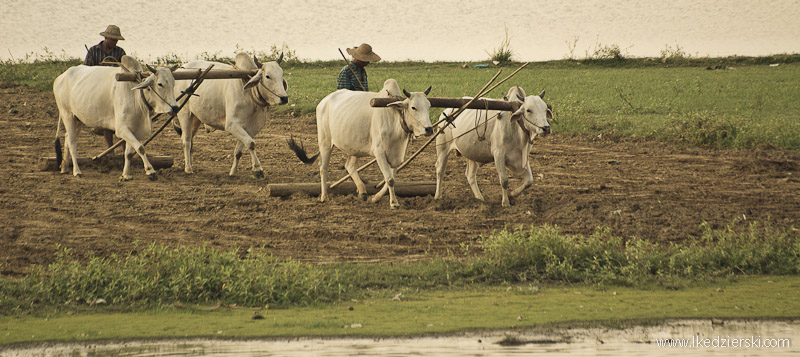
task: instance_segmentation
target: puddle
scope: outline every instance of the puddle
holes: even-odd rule
[[[145,342],[138,341],[104,344],[61,344],[0,351],[1,356],[255,356],[346,356],[361,355],[402,356],[414,355],[457,356],[485,356],[535,354],[582,356],[618,356],[622,355],[677,356],[745,355],[752,356],[800,356],[800,321],[738,321],[680,320],[668,322],[658,326],[634,327],[623,330],[600,328],[561,329],[521,332],[502,332],[470,333],[439,337],[405,338],[359,338],[337,339],[303,338],[239,341],[198,339]]]

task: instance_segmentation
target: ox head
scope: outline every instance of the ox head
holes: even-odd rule
[[[149,104],[157,114],[168,113],[177,113],[179,107],[175,99],[173,90],[175,82],[172,72],[179,66],[177,65],[170,68],[162,67],[154,68],[149,65],[146,67],[153,73],[131,90],[141,90],[151,94],[146,96]]]
[[[552,119],[552,112],[549,106],[542,99],[545,94],[544,90],[537,96],[526,96],[523,90],[518,87],[512,87],[507,96],[509,101],[521,103],[519,109],[514,112],[511,117],[511,121],[518,121],[529,137],[528,139],[531,143],[536,136],[539,135],[545,136],[551,133],[550,125],[548,120]]]
[[[407,98],[403,100],[390,103],[387,107],[395,109],[401,117],[401,123],[406,131],[412,132],[415,137],[423,135],[428,136],[432,134],[433,130],[429,112],[431,106],[427,97],[432,87],[428,87],[424,92],[408,92],[405,88],[401,91]]]
[[[258,71],[244,86],[245,90],[255,87],[264,98],[269,105],[288,104],[288,96],[286,91],[288,88],[288,84],[283,77],[283,71],[280,66],[283,56],[282,52],[280,56],[276,61],[271,61],[263,64],[259,62],[257,58],[253,56],[253,62]],[[239,66],[239,59],[237,56],[237,66]]]

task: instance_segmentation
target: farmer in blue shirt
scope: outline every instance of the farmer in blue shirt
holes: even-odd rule
[[[347,52],[353,57],[352,61],[342,68],[338,76],[337,85],[337,89],[347,89],[355,91],[369,91],[367,76],[365,68],[371,62],[378,62],[382,58],[372,51],[372,47],[368,44],[364,43],[357,47],[353,48],[347,48]]]

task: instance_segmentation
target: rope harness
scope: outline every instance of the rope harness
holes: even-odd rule
[[[480,122],[480,115],[481,111],[476,109],[475,113],[475,130],[477,137],[479,141],[484,141],[486,138],[486,133],[488,129],[488,125],[486,125],[489,119],[488,116],[488,102],[485,102],[485,111],[483,111],[484,115],[484,127],[483,134],[479,133],[478,129]],[[495,118],[500,114],[498,113],[491,118],[493,119]]]
[[[402,107],[401,112],[400,124],[403,130],[408,134],[413,134],[413,130],[410,129],[405,121],[405,115],[406,113],[405,106]],[[404,97],[398,96],[392,96],[388,93],[388,89],[387,91],[387,95],[399,101],[404,101],[405,99]]]
[[[143,72],[136,72],[132,71],[126,67],[120,62],[105,62],[105,61],[101,63],[109,63],[117,65],[124,70],[129,73],[133,73],[136,75],[136,79],[137,83],[141,83],[143,80]],[[154,107],[150,104],[145,95],[144,91],[140,91],[140,95],[145,105],[149,111],[153,111]],[[154,90],[152,90],[152,93],[163,102],[168,105],[170,104],[160,95]],[[157,116],[153,118],[154,121]]]
[[[474,129],[470,130],[461,134],[457,136],[452,139],[445,141],[442,145],[446,145],[454,141],[459,138],[464,136],[468,134],[474,130],[478,137],[479,141],[483,141],[487,138],[485,135],[488,129],[488,122],[497,118],[501,114],[499,113],[491,117],[485,119],[483,123],[479,123],[478,119],[480,114],[476,112],[476,124]],[[517,123],[525,134],[528,139],[525,140],[531,145],[535,136],[532,137],[530,130],[527,129],[522,122],[523,120],[536,127],[540,129],[544,128],[526,119],[523,114],[521,119]],[[481,135],[478,130],[478,127],[482,125],[484,126],[483,137]],[[485,115],[488,116],[488,110]]]

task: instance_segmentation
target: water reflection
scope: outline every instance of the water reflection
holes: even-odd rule
[[[153,342],[132,342],[112,344],[70,344],[4,351],[11,356],[268,356],[347,356],[360,355],[401,356],[415,355],[434,356],[492,356],[542,354],[561,356],[618,356],[623,355],[678,356],[745,355],[752,356],[797,356],[800,351],[793,343],[800,341],[800,320],[784,322],[768,321],[764,322],[730,321],[714,323],[708,320],[685,320],[669,322],[659,326],[635,327],[623,330],[598,328],[516,332],[471,333],[454,336],[405,339],[383,338],[326,339],[312,338],[238,341],[224,340],[184,340]],[[680,346],[683,341],[689,345]],[[749,340],[749,346],[743,346]]]

